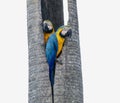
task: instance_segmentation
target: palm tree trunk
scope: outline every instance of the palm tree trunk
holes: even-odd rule
[[[27,18],[28,36],[28,40],[29,58],[29,103],[50,103],[51,101],[49,97],[50,95],[50,85],[48,77],[48,67],[46,61],[44,50],[43,43],[43,36],[42,29],[40,24],[42,23],[41,6],[41,1],[39,0],[27,0]]]
[[[68,0],[68,5],[69,19],[69,23],[72,27],[72,34],[73,34],[72,38],[67,40],[66,44],[66,48],[65,53],[66,51],[65,58],[66,59],[65,61],[66,67],[65,65],[66,70],[65,79],[66,77],[65,88],[65,103],[83,103],[83,90],[82,79],[81,64],[80,47],[79,39],[78,20],[77,11],[77,7],[76,0]]]
[[[53,0],[27,0],[27,15],[28,39],[29,59],[29,103],[52,103],[51,90],[48,73],[48,65],[46,61],[44,48],[43,43],[43,34],[41,26],[42,20],[46,19],[50,19],[54,24],[56,30],[61,24],[62,26],[64,22],[63,17],[63,4],[62,0],[57,0],[59,1]],[[71,25],[73,30],[73,34],[72,38],[67,40],[63,49],[63,53],[60,57],[64,65],[56,64],[56,74],[55,78],[54,95],[55,95],[54,100],[55,103],[83,103],[82,90],[82,81],[81,70],[80,53],[78,29],[77,11],[76,4],[76,0],[68,0],[69,4],[69,22]]]

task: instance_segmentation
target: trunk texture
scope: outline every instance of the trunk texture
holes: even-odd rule
[[[55,27],[55,30],[64,23],[63,16],[63,1],[61,0],[27,0],[27,15],[28,39],[29,59],[29,103],[52,103],[51,90],[51,88],[49,80],[48,69],[48,65],[46,61],[45,52],[45,50],[43,44],[43,34],[41,24],[43,20],[48,19],[52,21]],[[57,103],[83,103],[83,96],[81,68],[80,52],[79,39],[78,26],[77,11],[76,4],[76,0],[68,0],[69,18],[69,23],[72,27],[73,35],[71,39],[67,39],[61,55],[60,58],[62,61],[63,65],[61,65],[57,63],[56,66],[55,84],[54,89],[54,102]]]

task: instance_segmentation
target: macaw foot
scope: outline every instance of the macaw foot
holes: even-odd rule
[[[41,45],[41,47],[45,52],[45,46],[46,46],[43,42]]]
[[[61,65],[63,65],[62,60],[58,59],[56,59],[56,62],[60,64]]]
[[[40,45],[43,47],[45,47],[45,44],[43,43]]]

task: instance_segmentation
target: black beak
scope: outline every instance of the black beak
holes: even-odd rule
[[[72,34],[72,30],[70,28],[67,33],[67,36],[71,38]]]
[[[44,32],[48,31],[48,28],[46,23],[43,23],[42,27]]]

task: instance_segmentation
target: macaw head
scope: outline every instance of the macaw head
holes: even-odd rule
[[[43,32],[47,33],[51,33],[54,29],[52,22],[49,20],[44,20],[42,25],[43,29]]]
[[[64,38],[67,37],[71,37],[72,35],[72,28],[68,25],[60,27],[62,29],[60,33],[60,36]]]

